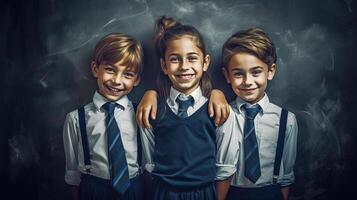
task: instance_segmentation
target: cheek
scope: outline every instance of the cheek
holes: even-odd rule
[[[134,87],[135,81],[135,79],[123,79],[123,81],[122,81],[124,86],[125,86],[126,89],[130,89]]]
[[[243,81],[241,80],[243,79],[232,78],[230,79],[232,86],[236,86],[236,87],[241,85]]]
[[[111,80],[112,76],[112,75],[102,72],[103,73],[98,74],[98,80],[102,80],[100,81],[105,82]]]
[[[257,84],[262,85],[262,86],[267,84],[267,77],[263,76],[258,78],[257,77],[256,82]]]

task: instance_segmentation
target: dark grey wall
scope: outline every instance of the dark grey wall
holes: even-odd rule
[[[341,195],[353,194],[353,183],[356,178],[356,130],[354,122],[356,103],[355,85],[356,3],[351,0],[326,0],[322,1],[296,0],[267,1],[261,0],[202,1],[178,0],[144,0],[126,1],[104,0],[53,1],[38,0],[28,1],[15,0],[1,2],[0,63],[3,91],[0,105],[2,109],[1,154],[3,158],[0,171],[7,183],[5,188],[12,196],[11,200],[23,197],[30,199],[66,199],[69,194],[63,181],[64,169],[64,157],[62,139],[62,127],[66,113],[87,102],[91,97],[96,86],[89,71],[89,59],[95,43],[103,36],[111,32],[122,32],[132,35],[142,41],[145,49],[145,69],[141,85],[135,89],[131,96],[133,101],[138,101],[145,90],[155,85],[155,74],[158,70],[157,62],[153,54],[151,41],[154,20],[161,15],[170,16],[197,27],[205,37],[206,44],[213,58],[213,62],[210,68],[215,85],[225,91],[228,98],[232,98],[232,94],[223,79],[219,64],[221,44],[235,31],[255,26],[265,29],[276,43],[278,55],[278,74],[269,86],[268,92],[272,101],[287,108],[296,114],[299,122],[298,153],[295,170],[296,174],[296,182],[292,187],[291,199],[342,199]]]

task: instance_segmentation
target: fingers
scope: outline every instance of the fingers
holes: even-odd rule
[[[157,107],[157,95],[156,91],[152,90],[148,90],[150,91],[145,92],[144,96],[143,96],[139,105],[138,105],[136,117],[138,125],[141,127],[146,128],[151,128],[150,119],[149,121],[149,116],[154,120],[156,119]]]
[[[215,117],[215,125],[218,126],[220,125],[222,114],[222,107],[217,105],[214,107]]]
[[[150,116],[152,120],[155,120],[156,119],[157,111],[157,103],[154,103],[152,106],[151,111],[151,115]]]
[[[146,128],[151,128],[151,125],[149,121],[149,116],[151,108],[151,106],[148,107],[144,108],[143,109],[142,119],[143,127]]]
[[[136,120],[137,124],[139,127],[143,127],[143,124],[141,118],[142,120],[142,112],[140,108],[141,108],[141,106],[139,103],[138,108],[136,112]]]
[[[227,104],[223,106],[222,107],[221,112],[222,110],[221,117],[219,124],[220,125],[224,124],[225,122],[228,118],[230,111],[230,109],[228,104]]]
[[[216,105],[214,106],[215,120],[215,125],[218,126],[219,126],[225,123],[225,122],[228,118],[230,113],[230,108],[228,104],[224,104],[222,105]]]
[[[213,103],[212,103],[211,99],[209,100],[208,111],[209,116],[211,119],[214,115]]]

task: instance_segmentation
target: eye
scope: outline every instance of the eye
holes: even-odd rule
[[[194,62],[198,60],[198,57],[196,56],[190,56],[187,58],[189,62]]]
[[[244,73],[239,71],[235,71],[232,73],[234,77],[239,78],[243,77]]]
[[[134,78],[136,77],[136,73],[132,72],[126,72],[122,75],[124,75],[124,77],[129,79]]]
[[[180,62],[180,60],[178,56],[171,56],[170,58],[169,56],[169,61],[172,63],[176,63]]]
[[[109,66],[108,66],[104,68],[106,72],[111,74],[115,73],[115,72],[114,68],[113,68]]]
[[[252,75],[256,77],[257,76],[259,76],[262,72],[262,70],[256,69],[258,70],[253,70],[252,73]]]

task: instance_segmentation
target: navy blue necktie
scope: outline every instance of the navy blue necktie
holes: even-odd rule
[[[254,123],[254,119],[261,109],[260,106],[249,108],[248,109],[245,105],[244,107],[246,111],[246,116],[244,128],[244,152],[245,172],[245,176],[254,183],[258,180],[261,175],[259,153]]]
[[[188,96],[188,99],[186,100],[180,100],[177,96],[176,101],[178,104],[178,111],[177,115],[181,118],[186,118],[188,116],[187,112],[188,108],[194,104],[194,100],[192,96]]]
[[[127,190],[130,185],[130,183],[127,163],[124,149],[121,138],[120,131],[114,116],[114,109],[118,104],[112,102],[108,102],[103,105],[103,108],[107,111],[108,115],[107,116],[106,121],[108,148],[109,166],[111,175],[111,179],[112,185],[116,191],[122,194]]]

